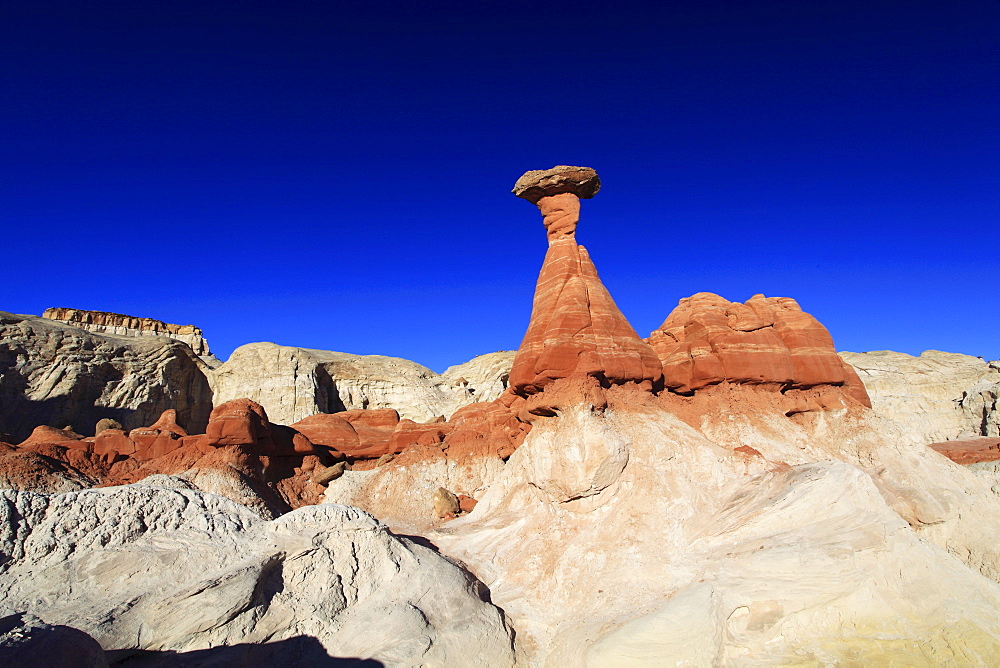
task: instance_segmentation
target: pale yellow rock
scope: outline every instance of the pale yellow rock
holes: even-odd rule
[[[432,499],[434,510],[438,517],[442,518],[450,514],[454,515],[459,513],[460,507],[458,499],[453,493],[440,486],[435,492]]]

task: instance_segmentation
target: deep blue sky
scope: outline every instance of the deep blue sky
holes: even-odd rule
[[[839,349],[920,352],[928,347],[1000,359],[998,278],[1000,234],[1000,2],[845,1],[584,3],[540,2],[60,2],[25,1],[0,4],[0,228],[4,247],[0,310],[38,314],[49,305],[96,309],[199,325],[220,357],[251,341],[406,357],[438,370],[481,353],[518,347],[546,242],[536,209],[508,192],[522,171],[571,163],[597,168],[605,188],[584,207],[578,238],[590,251],[609,289],[642,336],[658,326],[682,297],[708,290],[741,302],[756,293],[793,297],[830,329]]]

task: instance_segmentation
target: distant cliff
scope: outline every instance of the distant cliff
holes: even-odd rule
[[[149,318],[143,318],[107,312],[62,308],[47,308],[43,314],[44,318],[61,322],[99,334],[111,334],[123,336],[164,336],[178,340],[188,344],[196,355],[203,356],[211,355],[208,344],[199,328],[192,325],[176,325]]]

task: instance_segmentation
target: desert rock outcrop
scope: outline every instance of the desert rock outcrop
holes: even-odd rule
[[[176,423],[176,411],[167,410],[151,426],[134,429],[128,433],[118,429],[104,429],[95,437],[85,438],[69,430],[42,426],[35,429],[30,437],[16,446],[0,444],[0,483],[7,488],[44,492],[63,492],[94,486],[137,482],[156,475],[176,476],[203,491],[216,493],[251,507],[266,518],[272,518],[301,506],[317,502],[322,494],[322,487],[311,482],[311,476],[343,455],[329,448],[314,444],[303,434],[289,427],[270,423],[263,408],[247,399],[224,403],[213,410],[205,434],[189,434]]]
[[[508,666],[513,663],[512,638],[500,611],[482,599],[481,583],[428,548],[390,534],[377,520],[357,509],[337,505],[308,506],[268,522],[230,500],[189,490],[134,485],[51,496],[0,490],[0,606],[36,615],[52,625],[68,624],[90,635],[119,660],[134,656],[137,661],[153,652],[231,665],[249,648],[257,651],[248,665],[298,665],[330,662],[332,657],[371,659],[391,665],[463,665]]]
[[[989,362],[967,355],[929,350],[918,356],[889,351],[876,351],[863,353],[843,352],[840,356],[855,368],[868,390],[875,412],[894,421],[912,440],[924,444],[977,436],[1000,436],[1000,362]]]
[[[143,318],[114,313],[64,308],[47,308],[41,317],[74,326],[98,334],[110,334],[129,337],[144,336],[164,336],[186,343],[197,356],[210,357],[211,353],[207,342],[204,338],[202,330],[192,325],[176,325],[149,318]]]
[[[431,537],[444,553],[464,561],[491,587],[492,599],[508,613],[530,665],[634,665],[645,661],[700,665],[807,662],[936,663],[958,656],[971,663],[991,664],[1000,658],[1000,587],[976,570],[999,577],[1000,553],[993,544],[1000,500],[972,475],[924,447],[911,448],[877,434],[880,423],[822,414],[799,423],[773,412],[741,413],[739,402],[729,407],[728,417],[697,431],[663,409],[653,398],[643,405],[619,388],[610,388],[603,413],[582,404],[536,424],[470,513],[439,528]]]
[[[673,392],[691,394],[703,388],[717,384],[753,385],[785,393],[792,391],[791,400],[797,390],[815,390],[805,399],[812,402],[811,409],[839,408],[843,406],[842,398],[847,397],[865,406],[870,406],[870,401],[853,368],[838,357],[830,334],[815,318],[804,312],[794,300],[787,298],[772,298],[756,295],[744,303],[731,302],[715,294],[701,293],[681,300],[677,307],[647,340],[662,360],[665,386]],[[789,405],[789,412],[800,412],[800,407]]]
[[[130,429],[150,424],[165,410],[176,409],[178,419],[186,428],[196,431],[204,430],[212,405],[211,391],[204,372],[207,368],[186,344],[161,336],[128,337],[96,334],[44,318],[0,312],[0,430],[21,441],[38,425],[71,426],[79,433],[89,434],[100,419],[110,417]]]
[[[931,444],[930,448],[944,455],[958,464],[967,465],[989,462],[995,462],[1000,460],[1000,438],[992,437],[978,437]]]
[[[403,418],[423,422],[440,415],[449,416],[457,409],[470,403],[492,401],[505,389],[509,364],[504,361],[513,353],[495,353],[480,356],[462,365],[453,366],[440,375],[414,362],[398,358],[375,355],[360,355],[282,346],[271,343],[252,343],[237,348],[229,359],[210,375],[216,404],[245,397],[263,405],[273,421],[283,424],[292,424],[317,413],[330,413],[359,409],[396,409]]]

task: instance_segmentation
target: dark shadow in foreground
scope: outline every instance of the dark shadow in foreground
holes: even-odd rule
[[[261,666],[276,667],[311,666],[345,668],[381,668],[384,664],[376,660],[351,658],[331,657],[316,638],[309,636],[298,636],[284,640],[261,644],[240,644],[185,652],[137,650],[115,650],[106,652],[109,664],[119,668],[180,667],[200,668],[217,667],[236,667],[257,668]]]

